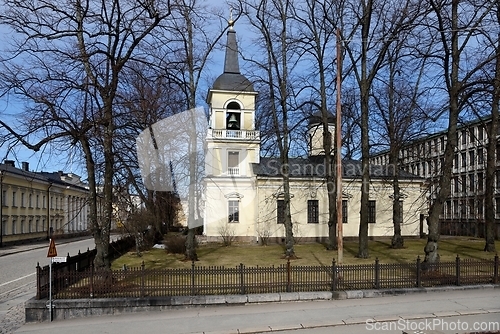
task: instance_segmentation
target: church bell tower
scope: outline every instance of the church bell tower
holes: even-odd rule
[[[259,163],[260,151],[260,133],[255,127],[255,106],[257,93],[254,89],[253,85],[240,71],[238,57],[238,50],[236,33],[230,20],[230,27],[227,33],[227,41],[225,53],[224,71],[214,82],[208,93],[207,99],[210,109],[210,122],[206,140],[205,171],[205,201],[204,232],[208,238],[217,240],[221,235],[221,231],[230,231],[239,237],[254,238],[255,234],[256,209],[257,205],[256,196],[255,176],[251,164]]]

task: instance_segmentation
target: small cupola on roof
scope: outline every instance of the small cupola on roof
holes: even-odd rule
[[[234,22],[230,19],[230,27],[227,33],[227,41],[225,55],[224,72],[214,82],[212,89],[216,90],[237,91],[254,91],[253,85],[245,76],[240,73],[238,55],[238,50],[236,37],[236,33],[233,26]]]
[[[309,140],[308,144],[309,148],[309,155],[312,156],[324,155],[325,151],[323,145],[323,118],[322,113],[319,111],[309,116],[308,122],[308,134]],[[334,115],[328,112],[327,117],[328,126],[328,130],[333,137],[335,134],[335,121],[336,119]]]

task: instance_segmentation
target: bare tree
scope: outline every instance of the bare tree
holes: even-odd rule
[[[335,52],[336,40],[336,26],[338,26],[337,11],[337,1],[306,0],[303,7],[297,9],[295,17],[299,31],[297,44],[303,58],[311,59],[311,68],[309,73],[316,73],[305,78],[307,84],[302,89],[310,88],[312,97],[304,103],[312,104],[312,108],[320,112],[322,128],[325,172],[325,180],[327,188],[328,202],[328,225],[329,229],[327,249],[332,250],[337,248],[337,240],[336,235],[337,227],[336,188],[334,163],[335,159],[334,154],[341,154],[334,149],[333,135],[330,131],[331,115],[329,111],[334,105],[334,101],[330,101],[335,85],[335,59],[339,59]],[[336,132],[342,129],[335,129]]]
[[[468,45],[475,34],[477,28],[491,9],[492,4],[471,2],[461,3],[457,0],[446,1],[442,0],[430,0],[430,4],[434,15],[429,15],[429,21],[425,26],[430,37],[434,35],[435,39],[429,40],[429,44],[439,45],[439,49],[433,49],[426,57],[435,58],[434,65],[441,69],[439,75],[444,81],[444,89],[447,93],[448,119],[446,142],[441,175],[435,197],[430,205],[428,221],[428,237],[425,249],[425,263],[435,263],[439,261],[438,245],[439,237],[439,221],[443,206],[450,194],[450,184],[452,173],[454,153],[457,143],[457,126],[460,112],[465,104],[464,93],[470,78],[479,68],[473,68],[462,71],[462,59],[466,54]]]
[[[491,121],[487,133],[488,138],[487,153],[486,181],[485,202],[485,244],[484,251],[491,252],[496,252],[495,241],[496,233],[495,212],[494,208],[495,204],[494,183],[495,185],[496,163],[498,159],[497,143],[498,125],[500,118],[499,114],[500,102],[500,40],[499,35],[496,35],[496,43],[494,44],[494,57],[495,63],[493,83],[493,90],[491,108]],[[500,24],[500,3],[494,0],[494,12],[496,15],[496,24]]]
[[[418,13],[422,9],[419,1],[409,0],[395,4],[389,1],[381,1],[363,0],[358,2],[351,3],[350,14],[345,16],[357,18],[354,22],[346,22],[353,26],[348,28],[343,22],[344,46],[351,63],[359,90],[361,117],[361,155],[362,173],[361,204],[359,234],[359,247],[357,257],[364,258],[369,257],[368,246],[368,232],[369,210],[368,206],[370,181],[369,158],[370,153],[369,138],[369,119],[370,93],[375,76],[383,66],[389,46],[396,41],[401,31],[411,29]]]
[[[374,119],[373,124],[377,124],[374,129],[377,138],[372,138],[372,142],[377,141],[389,150],[389,167],[392,172],[393,202],[393,212],[392,217],[394,229],[391,244],[391,248],[404,248],[404,242],[401,232],[401,225],[404,220],[401,203],[404,198],[399,185],[401,160],[400,153],[403,147],[420,136],[428,120],[422,110],[423,101],[426,97],[426,89],[421,87],[421,82],[424,76],[426,58],[415,57],[412,51],[415,46],[411,45],[417,41],[411,39],[410,31],[401,33],[398,40],[392,45],[387,54],[387,60],[386,71],[379,74],[375,79],[372,97],[378,114]]]
[[[281,166],[280,170],[283,182],[282,186],[284,207],[285,245],[285,257],[290,258],[295,257],[293,231],[290,207],[290,173],[289,166],[290,138],[290,116],[294,99],[293,88],[291,81],[291,67],[297,56],[294,52],[294,48],[290,41],[292,34],[291,28],[292,24],[290,18],[293,12],[293,3],[289,0],[267,0],[263,1],[244,1],[245,14],[252,26],[256,28],[262,41],[260,46],[264,52],[264,61],[253,59],[253,64],[263,71],[263,77],[260,83],[265,90],[267,98],[265,105],[268,109],[275,130],[274,134],[279,151]]]
[[[125,1],[96,2],[80,0],[64,6],[50,1],[27,2],[21,1],[4,1],[3,6],[4,10],[0,18],[0,23],[16,32],[10,47],[10,54],[2,57],[2,94],[13,94],[26,103],[25,119],[19,132],[4,122],[0,123],[27,147],[36,151],[53,140],[65,138],[68,145],[78,145],[82,150],[86,163],[91,198],[90,205],[89,224],[95,240],[97,252],[95,263],[97,267],[109,267],[108,248],[112,216],[113,190],[113,180],[115,161],[113,146],[117,117],[115,109],[118,104],[122,73],[129,64],[138,60],[137,49],[145,40],[154,38],[154,32],[170,13],[169,3],[162,4]],[[98,185],[102,185],[102,219],[98,219],[97,195]],[[102,162],[102,174],[98,173],[96,162]],[[36,137],[41,138],[37,143],[32,143]]]

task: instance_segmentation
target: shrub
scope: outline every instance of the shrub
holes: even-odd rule
[[[168,234],[164,242],[166,251],[173,254],[185,254],[186,250],[186,236],[182,235],[172,235],[168,236]]]

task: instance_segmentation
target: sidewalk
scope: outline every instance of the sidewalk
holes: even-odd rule
[[[44,240],[42,241],[38,241],[26,244],[16,245],[11,245],[0,247],[0,257],[12,254],[29,251],[35,249],[43,248],[47,248],[48,250],[49,242],[49,241]],[[69,241],[74,240],[72,239],[67,239],[69,243]],[[61,241],[63,240],[65,239],[61,239]]]
[[[466,333],[471,332],[475,324],[494,329],[492,326],[500,326],[500,290],[499,286],[488,288],[415,294],[384,297],[340,300],[255,304],[240,306],[221,306],[178,308],[155,312],[117,315],[59,321],[26,324],[15,333],[73,333],[113,333],[122,334],[129,333],[156,332],[182,334],[202,333],[209,334],[234,333],[266,333],[278,331],[284,333],[368,333],[376,331],[382,333],[418,333],[422,334],[441,333]]]

